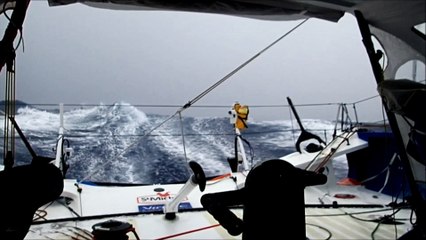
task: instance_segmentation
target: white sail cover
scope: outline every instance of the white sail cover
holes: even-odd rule
[[[425,45],[411,30],[412,26],[425,22],[425,14],[426,4],[424,0],[376,0],[372,1],[354,0],[246,0],[197,1],[167,0],[158,1],[146,0],[115,0],[111,1],[89,0],[48,0],[50,6],[64,5],[75,3],[81,3],[89,6],[110,9],[147,10],[166,10],[199,12],[214,13],[271,20],[288,20],[312,17],[336,22],[346,13],[352,13],[356,10],[361,11],[371,26],[393,35],[407,43],[418,52],[422,53],[424,58],[425,49]]]
[[[395,114],[403,143],[406,152],[409,160],[412,173],[415,181],[422,185],[426,185],[426,116],[423,111],[426,100],[426,85],[412,81],[403,79],[398,80],[388,80],[380,83],[378,89],[388,109]]]

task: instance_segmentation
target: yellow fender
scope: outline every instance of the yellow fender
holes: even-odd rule
[[[237,115],[237,118],[235,123],[235,127],[241,130],[247,128],[247,121],[249,113],[249,107],[245,105],[240,105],[239,103],[235,103],[233,107]]]

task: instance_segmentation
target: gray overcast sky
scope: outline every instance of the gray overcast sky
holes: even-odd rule
[[[24,26],[24,53],[19,47],[17,58],[17,99],[30,103],[64,103],[109,104],[120,101],[136,104],[184,104],[199,94],[295,26],[300,22],[275,22],[219,15],[160,11],[115,11],[93,8],[79,4],[51,7],[44,1],[31,1]],[[249,105],[286,104],[287,95],[297,104],[333,102],[351,102],[377,95],[376,86],[354,17],[350,15],[342,18],[338,24],[314,19],[310,20],[237,73],[202,99],[197,104],[231,105],[236,101]],[[288,115],[269,109],[269,113],[251,111],[253,119],[281,119]],[[372,120],[379,120],[381,115],[373,112],[380,110],[379,98],[375,99],[363,117]],[[316,112],[317,116],[301,115],[310,118],[334,118],[336,107],[330,113]],[[178,109],[167,109],[166,114],[173,114]],[[6,21],[1,19],[2,27]],[[5,79],[3,70],[1,78]]]

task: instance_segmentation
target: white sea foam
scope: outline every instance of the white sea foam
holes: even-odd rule
[[[148,115],[127,103],[122,102],[112,105],[84,106],[68,110],[64,113],[65,134],[70,139],[71,145],[75,150],[74,154],[70,161],[72,174],[77,174],[79,179],[87,177],[91,180],[102,181],[123,181],[132,182],[149,175],[146,171],[156,171],[155,166],[165,166],[161,161],[173,162],[177,159],[185,159],[185,150],[188,161],[197,161],[205,170],[207,175],[215,175],[229,172],[229,167],[226,158],[234,155],[234,132],[232,126],[226,118],[183,117],[185,145],[184,149],[180,122],[179,118],[174,118],[157,129],[158,125],[162,123],[168,116]],[[254,152],[261,159],[272,154],[279,154],[279,149],[294,147],[294,143],[300,133],[298,124],[293,121],[269,121],[249,122],[249,130],[242,132],[243,136],[255,146]],[[19,109],[16,120],[27,136],[37,136],[37,141],[31,139],[31,143],[39,148],[50,149],[55,146],[59,125],[59,111],[47,111],[29,107]],[[331,122],[313,119],[303,119],[304,128],[309,131],[313,129],[327,129],[328,134],[334,126]],[[155,159],[142,159],[141,155],[146,151]],[[143,134],[155,129],[149,138],[144,138]],[[258,133],[249,135],[249,131],[261,131]],[[148,147],[154,147],[155,149],[144,149]],[[157,154],[151,151],[162,151]],[[266,153],[270,148],[274,151]],[[172,167],[176,166],[171,164],[166,167]]]

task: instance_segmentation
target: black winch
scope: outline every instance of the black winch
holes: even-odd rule
[[[130,223],[113,220],[109,220],[104,222],[98,223],[92,226],[93,231],[92,232],[93,236],[93,240],[128,240],[129,238],[127,234],[127,233],[131,232],[135,235],[136,239],[139,239],[133,227]]]
[[[275,239],[285,233],[292,233],[292,239],[306,240],[306,232],[304,192],[304,187],[323,184],[327,181],[327,177],[322,174],[300,169],[281,159],[272,159],[260,163],[253,168],[247,176],[245,186],[241,189],[230,191],[210,193],[203,195],[201,199],[201,203],[207,210],[232,236],[242,234],[242,240]],[[243,220],[236,216],[228,207],[243,205]]]

